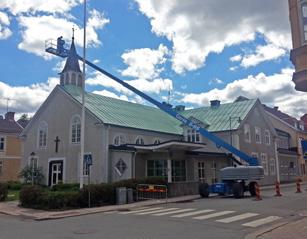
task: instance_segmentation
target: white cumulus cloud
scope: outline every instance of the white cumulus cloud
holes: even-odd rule
[[[150,80],[158,77],[163,69],[164,68],[160,66],[165,63],[167,59],[167,56],[169,52],[166,46],[160,44],[157,50],[149,49],[150,48],[145,48],[130,50],[121,55],[123,62],[129,66],[124,70],[120,73],[124,76],[146,79]]]
[[[212,52],[219,53],[226,47],[254,40],[257,33],[264,36],[268,44],[272,44],[287,51],[291,41],[288,14],[288,0],[279,0],[277,5],[276,0],[266,0],[264,5],[263,1],[247,0],[238,0],[229,2],[229,0],[191,0],[187,1],[173,0],[168,1],[156,0],[135,0],[138,4],[140,11],[149,18],[152,28],[152,32],[159,36],[164,36],[173,43],[172,68],[178,73],[182,73],[186,71],[196,70],[204,65],[207,55]],[[272,60],[267,57],[262,56],[261,60]]]
[[[6,39],[10,37],[12,34],[11,30],[7,27],[10,25],[10,20],[7,14],[3,12],[0,11],[0,40],[2,39]]]
[[[269,105],[270,106],[279,106],[280,109],[285,112],[296,117],[301,116],[307,112],[307,107],[305,103],[307,100],[307,96],[304,92],[299,92],[294,89],[294,84],[292,80],[293,69],[286,68],[275,74],[271,75],[265,75],[264,73],[260,73],[255,76],[251,75],[246,78],[237,80],[228,84],[224,89],[214,89],[204,93],[196,94],[195,93],[187,94],[181,99],[182,102],[195,104],[200,106],[203,105],[209,105],[210,100],[218,99],[225,103],[234,101],[237,97],[241,95],[251,99],[259,98],[261,102]]]
[[[43,83],[39,83],[33,84],[29,86],[12,86],[4,82],[0,81],[0,98],[2,99],[0,102],[0,112],[6,112],[7,103],[4,99],[8,98],[12,100],[9,101],[9,110],[19,113],[27,113],[32,114],[36,112],[39,107],[45,100],[53,89],[58,83],[60,79],[54,78],[49,78],[47,82]]]

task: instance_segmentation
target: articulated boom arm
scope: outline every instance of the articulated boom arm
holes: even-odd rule
[[[245,161],[252,166],[258,166],[259,164],[257,159],[250,156],[232,146],[220,138],[209,132],[195,123],[181,115],[167,106],[161,103],[147,95],[125,82],[121,80],[117,77],[109,73],[96,65],[92,63],[85,59],[86,64],[98,71],[109,77],[128,89],[155,105],[162,110],[183,123],[185,125],[199,132],[202,136],[207,138],[215,143],[218,147],[222,147],[233,154],[237,156],[241,159]],[[66,57],[68,51],[65,49],[59,53],[55,48],[51,47],[46,47],[46,51],[61,57]],[[78,55],[79,61],[84,59]]]

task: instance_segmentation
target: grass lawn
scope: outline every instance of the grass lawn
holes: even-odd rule
[[[7,200],[5,201],[14,201],[19,200],[19,196],[20,190],[9,190],[8,193]]]

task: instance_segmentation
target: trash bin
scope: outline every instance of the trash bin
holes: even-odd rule
[[[132,188],[128,188],[127,191],[127,203],[133,203],[134,202],[133,197],[133,189]]]
[[[126,187],[118,187],[120,188],[116,188],[116,203],[117,205],[126,204],[127,202],[127,191]]]

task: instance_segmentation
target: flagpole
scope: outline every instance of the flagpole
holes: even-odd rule
[[[84,24],[83,41],[83,71],[82,90],[82,107],[81,126],[81,142],[80,169],[80,189],[84,188],[83,187],[84,181],[83,173],[84,155],[85,135],[85,81],[86,75],[85,71],[86,47],[86,7],[87,3],[86,0],[84,0],[84,21],[83,26]]]

